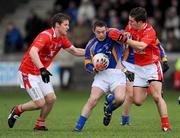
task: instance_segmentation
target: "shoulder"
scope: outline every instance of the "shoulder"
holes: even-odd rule
[[[146,27],[144,32],[147,33],[155,34],[156,33],[153,27],[149,24],[147,24],[147,27]]]
[[[68,37],[66,36],[61,36],[60,39],[62,41],[69,41]]]
[[[97,42],[96,38],[94,36],[93,38],[89,40],[86,46],[86,48],[89,48],[93,46],[95,42]]]
[[[45,38],[49,40],[51,40],[53,36],[53,30],[52,29],[48,29],[43,31],[38,35]]]

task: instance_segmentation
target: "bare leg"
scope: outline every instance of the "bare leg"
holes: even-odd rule
[[[165,132],[170,130],[168,115],[166,103],[162,97],[161,90],[162,92],[162,83],[158,81],[152,81],[150,84],[151,91],[153,95],[154,100],[156,104],[157,108],[161,118],[161,126],[163,131],[165,131]]]
[[[56,97],[54,93],[51,93],[47,95],[46,94],[45,99],[46,103],[45,104],[42,108],[40,113],[40,117],[41,119],[45,119],[48,115],[50,111],[51,111],[53,106],[56,99]]]
[[[81,131],[83,128],[87,119],[90,115],[90,114],[95,106],[96,106],[98,101],[102,95],[103,94],[103,90],[99,89],[101,88],[96,87],[92,87],[90,96],[87,102],[84,106],[82,110],[81,115],[78,120],[74,129],[74,131]]]
[[[145,100],[147,96],[146,88],[138,87],[133,87],[134,94],[133,92],[134,96],[134,104],[138,106],[141,106]]]
[[[20,105],[22,109],[22,111],[31,111],[41,109],[45,104],[45,100],[43,99],[39,99],[41,100],[34,101],[30,101],[26,103]]]
[[[114,91],[114,94],[117,107],[118,106],[122,105],[125,99],[125,97],[126,93],[125,95],[126,89],[126,85],[120,85],[116,87]]]
[[[126,86],[126,95],[125,100],[123,104],[123,110],[122,115],[124,116],[128,116],[130,111],[130,109],[133,103],[133,82],[128,82]]]
[[[81,115],[87,118],[88,118],[91,112],[95,106],[96,106],[99,99],[103,94],[103,90],[101,90],[101,89],[97,87],[93,87],[91,91],[91,92],[90,96],[87,102],[84,106],[82,110]]]
[[[164,99],[163,99],[161,94],[162,88],[162,83],[157,81],[154,81],[150,83],[151,92],[152,92],[154,100],[157,106],[157,108],[161,117],[164,116],[168,116],[166,103],[165,103]]]

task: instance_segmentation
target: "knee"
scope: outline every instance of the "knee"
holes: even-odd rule
[[[161,99],[162,97],[161,96],[157,94],[153,94],[153,98],[156,103],[158,103]]]
[[[121,105],[124,103],[125,99],[126,98],[121,98],[123,97],[119,98],[115,98],[115,100],[116,104],[120,106]]]
[[[143,103],[143,102],[138,100],[134,100],[134,104],[137,106],[141,106]]]
[[[45,102],[44,98],[43,100],[38,100],[40,101],[35,102],[36,106],[36,109],[40,109],[44,107],[45,103]]]
[[[132,103],[134,98],[133,96],[127,95],[125,99],[127,102]]]
[[[51,95],[53,96],[48,96],[50,97],[46,98],[46,103],[51,104],[53,104],[56,100],[56,96],[55,95]]]
[[[88,100],[89,106],[93,108],[95,105],[96,107],[96,105],[98,101],[98,99],[96,98],[89,98]]]

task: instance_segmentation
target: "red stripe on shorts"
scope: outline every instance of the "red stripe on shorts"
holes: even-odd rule
[[[27,85],[29,88],[29,89],[32,88],[29,81],[28,76],[28,74],[24,73],[22,73],[22,77],[25,89]]]
[[[161,66],[159,62],[158,62],[156,63],[155,63],[157,67],[158,76],[158,80],[162,80],[163,78]]]

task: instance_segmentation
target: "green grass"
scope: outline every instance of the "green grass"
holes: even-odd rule
[[[151,95],[141,107],[133,106],[131,112],[131,126],[124,126],[124,127],[120,125],[120,116],[122,109],[120,108],[113,113],[113,117],[111,122],[108,127],[103,126],[102,122],[103,114],[103,108],[104,96],[99,103],[93,111],[84,128],[82,132],[78,133],[72,131],[80,114],[82,108],[88,98],[89,94],[88,90],[77,92],[65,91],[57,90],[57,100],[52,111],[47,119],[46,125],[50,130],[47,132],[34,132],[32,129],[34,126],[35,121],[38,116],[39,111],[31,112],[25,112],[16,123],[13,129],[8,128],[7,121],[8,114],[10,109],[13,105],[25,102],[29,100],[29,97],[26,93],[19,89],[15,90],[17,92],[9,92],[1,89],[0,96],[0,137],[5,138],[68,138],[112,138],[110,137],[117,138],[180,138],[180,105],[177,104],[178,93],[173,91],[165,93],[165,99],[168,105],[169,117],[172,129],[172,132],[168,133],[163,133],[160,129],[160,119],[155,105],[153,101]]]

